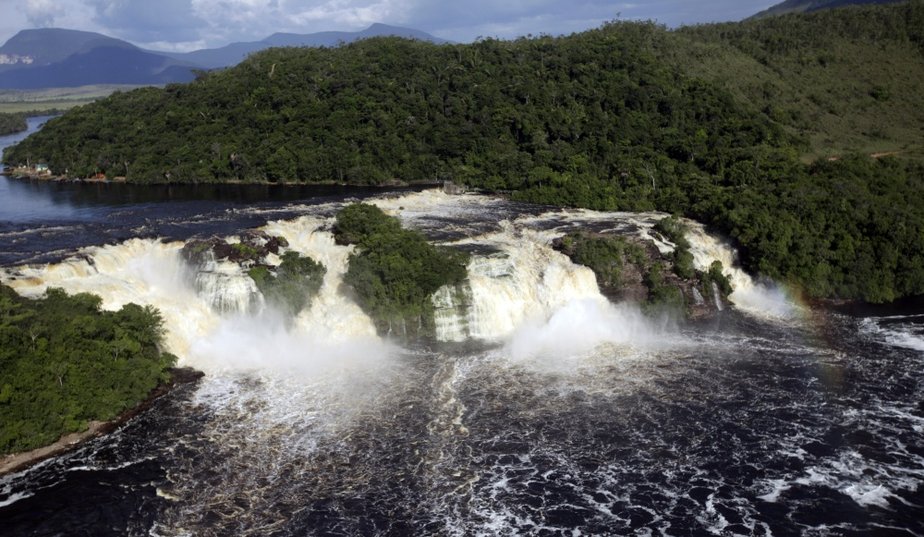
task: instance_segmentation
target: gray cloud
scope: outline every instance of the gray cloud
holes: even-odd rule
[[[62,4],[53,0],[28,0],[20,8],[24,14],[29,23],[37,27],[50,27],[54,25],[57,18],[64,13]]]
[[[94,21],[100,26],[107,29],[118,37],[139,43],[159,42],[185,42],[199,40],[200,31],[207,23],[194,13],[191,0],[159,0],[155,2],[147,1],[115,0],[87,0],[88,4],[94,8]]]
[[[71,28],[98,31],[143,45],[177,49],[184,49],[221,46],[232,41],[259,40],[276,31],[302,33],[329,30],[358,30],[376,22],[406,26],[459,42],[471,41],[478,37],[512,38],[529,34],[565,34],[599,26],[605,21],[616,19],[653,19],[669,26],[718,21],[738,20],[774,4],[774,0],[650,0],[631,2],[600,0],[472,0],[448,2],[444,0],[58,0],[29,0],[25,1],[0,0],[0,20],[26,19],[33,26],[72,24]],[[9,25],[1,28],[9,33]]]

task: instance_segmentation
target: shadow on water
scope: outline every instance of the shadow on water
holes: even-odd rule
[[[0,266],[27,263],[50,262],[60,260],[81,247],[115,243],[136,237],[184,240],[194,235],[233,234],[240,230],[264,225],[268,220],[293,218],[305,213],[306,207],[370,197],[384,193],[383,188],[329,185],[138,185],[112,183],[67,183],[0,177]],[[393,190],[404,192],[419,190],[424,187],[408,187]]]

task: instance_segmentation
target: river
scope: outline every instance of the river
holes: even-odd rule
[[[735,306],[698,321],[646,316],[633,304],[611,304],[599,294],[592,273],[549,248],[550,240],[578,227],[644,236],[660,215],[551,210],[483,196],[449,196],[433,190],[382,193],[369,190],[169,187],[57,184],[1,179],[0,279],[30,296],[52,286],[99,293],[111,309],[130,301],[155,305],[165,314],[170,350],[207,375],[198,385],[179,388],[114,433],[33,468],[0,478],[0,529],[6,535],[924,535],[924,305],[919,302],[853,311],[815,310],[792,299],[779,287],[735,271]],[[468,300],[443,309],[435,345],[404,347],[377,336],[369,320],[339,287],[349,250],[334,243],[328,228],[337,209],[354,198],[373,202],[440,242],[470,250]],[[253,291],[241,271],[186,266],[178,251],[190,236],[232,235],[254,226],[287,239],[291,248],[320,260],[329,268],[319,300],[288,326],[265,309],[247,310]],[[689,236],[699,265],[735,253],[692,222]],[[223,285],[199,285],[207,275]]]

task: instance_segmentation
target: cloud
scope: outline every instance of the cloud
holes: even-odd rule
[[[207,22],[194,12],[191,0],[161,0],[153,1],[117,0],[85,0],[95,11],[94,21],[117,36],[131,41],[145,43],[160,41],[169,42],[195,41],[199,39],[199,32]]]
[[[56,19],[65,13],[64,4],[61,2],[53,0],[27,0],[24,6],[20,8],[24,14],[28,22],[36,27],[49,27],[54,26]]]
[[[0,29],[11,34],[14,20],[37,26],[57,26],[102,32],[145,46],[174,50],[222,46],[230,42],[260,40],[275,32],[308,33],[329,30],[359,30],[377,22],[415,28],[456,42],[468,42],[480,37],[513,38],[529,34],[566,34],[600,26],[604,21],[616,19],[654,19],[669,26],[716,21],[738,20],[773,5],[775,0],[653,0],[621,2],[617,0],[474,0],[456,1],[434,0],[12,0],[0,0]]]

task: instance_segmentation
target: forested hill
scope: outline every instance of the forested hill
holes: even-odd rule
[[[924,2],[851,8],[734,24],[701,26],[671,31],[650,23],[618,22],[563,38],[541,37],[508,42],[489,39],[469,45],[438,45],[392,38],[371,39],[334,49],[273,49],[255,55],[233,69],[206,74],[192,84],[135,90],[67,113],[3,155],[7,164],[46,161],[54,172],[84,177],[98,172],[135,182],[194,181],[267,181],[379,183],[452,179],[479,188],[513,191],[515,197],[530,201],[606,209],[656,209],[685,214],[708,222],[737,240],[749,268],[798,285],[811,295],[853,297],[881,301],[924,292],[924,207],[915,202],[922,191],[921,140],[924,64]],[[861,154],[899,151],[898,158],[872,159]]]
[[[903,1],[901,0],[786,0],[754,15],[752,18],[760,18],[795,13],[809,12],[842,7],[849,5],[874,4],[882,4]]]

